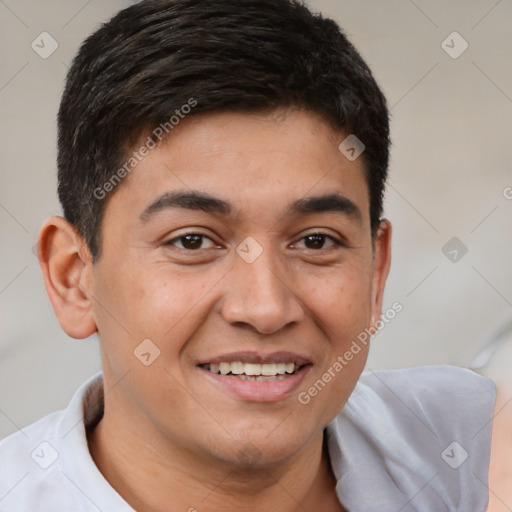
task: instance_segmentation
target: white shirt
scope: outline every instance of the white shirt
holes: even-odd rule
[[[487,502],[487,479],[490,451],[490,440],[495,390],[493,382],[469,371],[449,366],[424,366],[411,369],[363,373],[351,397],[341,412],[326,429],[331,464],[337,481],[336,490],[340,501],[349,512],[484,512]],[[0,512],[121,512],[133,510],[109,484],[95,465],[88,450],[85,427],[97,422],[102,414],[103,396],[102,378],[100,373],[83,384],[75,394],[66,410],[53,413],[0,441]]]

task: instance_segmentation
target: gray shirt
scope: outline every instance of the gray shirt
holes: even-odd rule
[[[349,512],[485,512],[488,494],[487,481],[490,452],[490,440],[495,390],[493,382],[466,370],[448,366],[425,366],[411,369],[363,373],[354,391],[342,411],[325,429],[332,466],[337,481],[336,490],[341,503]],[[103,391],[102,378],[100,373],[84,383],[75,394],[66,410],[55,412],[0,441],[0,512],[80,512],[84,511],[123,512],[133,510],[106,481],[89,454],[85,427],[98,421],[103,409]]]

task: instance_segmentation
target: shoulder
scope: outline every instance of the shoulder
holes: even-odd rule
[[[28,469],[27,459],[24,457],[19,457],[21,450],[26,450],[37,447],[33,446],[35,439],[46,438],[51,438],[55,436],[55,427],[65,411],[57,411],[46,416],[24,428],[19,430],[0,441],[0,454],[4,462],[13,459],[18,461],[21,468]],[[0,471],[5,471],[6,464],[3,464]],[[30,461],[31,452],[28,453]],[[4,482],[0,481],[1,486]]]
[[[446,430],[453,434],[457,431],[467,431],[474,427],[475,413],[493,407],[495,396],[495,386],[492,381],[469,370],[447,365],[423,366],[401,370],[371,371],[363,373],[349,402],[347,412],[356,411],[361,407],[365,407],[365,400],[369,399],[384,406],[389,416],[396,415],[401,419],[412,417],[421,420],[438,434]]]
[[[57,489],[64,491],[69,484],[64,481],[60,463],[58,431],[58,426],[65,412],[59,411],[50,414],[30,425],[12,434],[0,442],[0,458],[2,462],[0,466],[0,510],[18,511],[37,510],[41,505],[41,500],[45,503]]]
[[[58,411],[50,414],[0,441],[0,511],[19,512],[24,511],[51,510],[55,512],[97,510],[84,491],[83,480],[90,480],[94,472],[94,465],[88,451],[85,430],[84,415],[87,398],[101,383],[101,377],[95,376],[79,388],[66,410]],[[87,475],[81,479],[80,471]],[[98,484],[98,479],[94,479],[94,484]],[[95,408],[89,407],[93,412]]]
[[[393,370],[365,371],[361,376],[359,384],[366,385],[370,385],[377,390],[382,386],[378,383],[390,383],[405,384],[412,387],[405,387],[400,390],[404,394],[420,391],[425,392],[427,396],[435,392],[439,391],[439,385],[451,385],[447,391],[457,390],[461,392],[486,389],[494,395],[494,384],[491,380],[481,376],[468,369],[450,365],[426,365],[403,369]]]
[[[357,505],[360,509],[385,511],[403,507],[403,511],[416,510],[458,511],[484,509],[487,501],[487,475],[490,452],[490,440],[495,392],[494,383],[468,370],[446,365],[442,366],[425,366],[401,370],[365,372],[343,410],[328,427],[329,447],[340,487],[370,491],[370,497],[357,497]]]

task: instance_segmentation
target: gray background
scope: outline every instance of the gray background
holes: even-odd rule
[[[390,180],[386,202],[386,216],[394,223],[393,259],[384,308],[399,300],[404,310],[374,338],[369,368],[394,368],[423,364],[446,363],[467,366],[484,342],[512,316],[511,266],[512,202],[503,192],[512,186],[511,118],[512,110],[512,2],[504,0],[453,1],[419,0],[364,1],[314,0],[309,5],[336,19],[368,62],[388,98],[391,109],[393,142]],[[69,339],[60,329],[47,297],[33,248],[44,217],[61,213],[56,196],[55,119],[67,69],[81,41],[104,21],[131,2],[116,0],[46,1],[0,0],[0,29],[2,64],[0,68],[0,136],[3,144],[0,156],[0,304],[1,310],[0,373],[0,438],[66,404],[77,386],[100,368],[96,339],[80,341]],[[58,49],[44,60],[30,46],[44,30],[58,42]],[[467,41],[469,48],[454,60],[440,45],[455,30]],[[453,262],[441,250],[452,237],[457,237],[469,251]],[[463,47],[453,37],[446,42],[456,51]]]

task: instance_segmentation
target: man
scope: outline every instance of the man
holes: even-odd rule
[[[391,224],[382,218],[382,201],[388,163],[389,131],[386,102],[365,63],[332,20],[324,19],[294,0],[147,0],[124,10],[85,41],[70,70],[59,113],[59,195],[65,216],[48,218],[40,232],[39,255],[46,288],[62,328],[75,339],[99,333],[103,371],[78,390],[67,410],[52,414],[2,442],[1,510],[206,511],[455,511],[483,510],[487,501],[487,473],[494,388],[490,381],[460,369],[436,367],[362,375],[371,333],[380,329],[384,287],[390,265]]]

